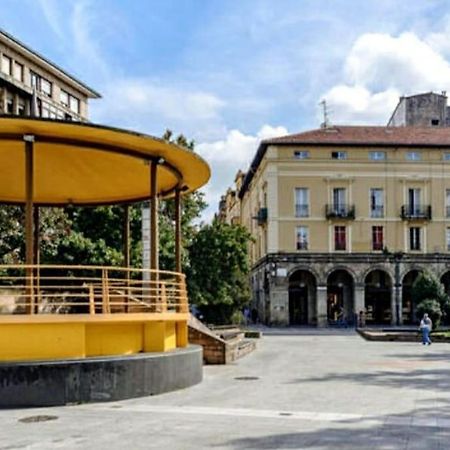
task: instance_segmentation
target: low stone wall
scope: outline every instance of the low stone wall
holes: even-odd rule
[[[256,345],[254,341],[243,340],[244,332],[238,331],[230,331],[228,327],[221,327],[216,329],[216,333],[207,327],[192,315],[188,323],[188,342],[203,346],[203,358],[205,364],[227,364],[249,353],[255,349]],[[223,336],[222,338],[218,334]]]
[[[386,341],[409,342],[421,342],[422,338],[421,334],[417,331],[386,331],[374,329],[360,328],[356,330],[364,339],[371,341],[381,341],[388,342]],[[430,337],[433,342],[450,342],[450,338],[442,335],[431,333]]]
[[[89,358],[74,360],[18,362],[0,363],[0,407],[56,406],[77,403],[115,401],[124,399],[158,394],[188,387],[202,381],[202,348],[198,346],[190,346],[183,349],[177,349],[162,353],[148,353],[126,356]]]

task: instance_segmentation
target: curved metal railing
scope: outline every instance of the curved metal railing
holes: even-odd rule
[[[0,314],[89,314],[144,313],[188,312],[188,301],[184,274],[168,271],[115,267],[93,266],[51,265],[0,265]]]

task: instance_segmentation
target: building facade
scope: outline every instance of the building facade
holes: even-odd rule
[[[440,94],[431,92],[409,96],[404,96],[400,97],[399,101],[388,122],[388,126],[411,126],[434,127],[446,127],[450,125],[450,109],[447,105],[447,99],[446,92],[444,91]]]
[[[241,224],[241,207],[239,195],[238,195],[242,185],[245,175],[240,169],[235,176],[234,184],[234,188],[228,188],[225,194],[221,198],[218,211],[217,218],[221,221],[225,223],[232,224]]]
[[[420,272],[426,269],[432,270],[450,290],[450,127],[329,127],[303,133],[262,141],[239,190],[241,221],[255,237],[251,245],[253,302],[261,321],[270,324],[302,324],[322,326],[339,321],[354,322],[362,311],[368,324],[407,324],[416,322],[414,306],[411,300],[411,287]]]
[[[28,116],[65,120],[88,121],[88,99],[100,98],[99,94],[63,70],[4,31],[0,30],[0,114]]]

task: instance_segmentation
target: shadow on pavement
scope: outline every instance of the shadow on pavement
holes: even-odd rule
[[[413,418],[410,413],[365,417],[361,420],[343,421],[337,422],[331,426],[321,427],[313,431],[300,431],[293,433],[280,433],[263,436],[234,439],[218,444],[218,446],[224,445],[236,449],[341,449],[352,450],[375,449],[387,450],[396,449],[421,449],[425,450],[449,448],[450,436],[450,398],[440,401],[446,406],[415,409]]]

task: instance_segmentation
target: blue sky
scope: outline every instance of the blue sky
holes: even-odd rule
[[[430,91],[450,90],[450,2],[441,0],[354,0],[239,0],[1,0],[0,26],[104,95],[102,99],[91,102],[91,119],[96,122],[134,129],[158,136],[167,128],[196,140],[198,150],[212,166],[214,176],[205,190],[210,206],[204,218],[209,218],[216,209],[220,195],[232,183],[236,170],[246,168],[256,149],[259,139],[319,127],[321,120],[319,102],[323,98],[327,99],[331,122],[337,124],[385,124],[400,95]]]

